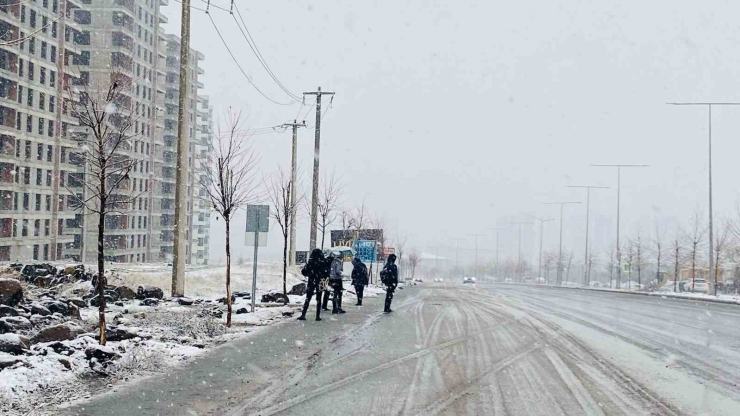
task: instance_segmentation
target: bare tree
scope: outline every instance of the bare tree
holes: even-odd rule
[[[701,218],[702,217],[698,211],[695,211],[691,224],[692,230],[690,237],[689,235],[691,247],[691,276],[692,282],[691,287],[693,292],[696,270],[697,257],[700,249],[703,245],[704,237],[708,229],[703,224]]]
[[[615,268],[615,251],[617,251],[613,248],[609,248],[611,249],[608,249],[609,260],[607,264],[605,266],[607,269],[609,273],[609,287],[612,288],[613,284],[613,276]]]
[[[573,257],[574,256],[572,251],[567,251],[567,250],[563,252],[563,257],[567,259],[566,275],[565,280],[567,283],[569,280],[569,275],[572,263]]]
[[[212,205],[215,212],[224,220],[226,229],[225,238],[226,264],[226,296],[227,312],[226,325],[231,326],[232,307],[231,290],[231,260],[230,229],[231,221],[238,209],[243,209],[247,204],[256,199],[255,193],[258,182],[256,178],[256,170],[257,158],[248,141],[248,135],[242,127],[241,111],[236,112],[229,110],[226,116],[226,126],[224,131],[218,126],[212,150],[216,160],[216,165],[206,165],[202,176],[198,179],[201,185],[205,190],[206,195],[202,198]]]
[[[628,269],[628,290],[632,291],[631,290],[631,282],[632,282],[631,278],[633,266],[634,264],[635,246],[634,242],[629,238],[626,243],[626,248],[627,254],[626,261]],[[621,282],[617,283],[621,286]],[[621,287],[617,288],[621,290]]]
[[[370,219],[368,210],[365,203],[364,198],[362,203],[359,207],[355,209],[355,212],[352,218],[352,227],[357,231],[364,229]]]
[[[106,283],[104,265],[106,242],[105,228],[110,215],[117,215],[119,221],[127,219],[122,215],[138,195],[138,189],[132,183],[130,176],[140,161],[127,155],[132,149],[132,140],[140,135],[138,128],[139,103],[132,102],[132,79],[121,72],[114,72],[106,76],[94,77],[90,84],[67,87],[68,99],[63,102],[65,113],[70,105],[73,117],[77,118],[80,127],[70,134],[80,145],[84,166],[83,173],[77,174],[73,183],[66,182],[64,186],[73,196],[76,207],[82,210],[83,215],[97,216],[97,259],[98,273],[96,281],[99,321],[99,341],[102,346],[106,344],[105,296],[104,291]],[[85,193],[77,194],[69,187],[83,187]],[[142,189],[141,194],[147,191]]]
[[[680,269],[680,265],[682,258],[682,254],[681,252],[684,247],[684,243],[685,235],[679,224],[678,226],[677,224],[674,236],[671,241],[671,245],[670,247],[674,263],[674,292],[678,292],[678,281]]]
[[[664,249],[663,242],[663,238],[664,238],[659,226],[656,221],[655,232],[655,237],[652,242],[653,244],[653,252],[656,257],[656,281],[659,285],[661,281],[661,264],[662,256]]]
[[[641,232],[638,228],[637,237],[634,241],[635,256],[635,267],[637,271],[638,283],[638,289],[642,287],[641,279],[641,275],[644,265],[644,257],[645,251],[644,242],[641,236]]]
[[[591,248],[590,246],[587,258],[586,267],[587,267],[586,274],[586,286],[590,286],[591,274],[592,269],[594,264],[598,261],[598,256],[592,246]]]
[[[353,212],[349,209],[343,209],[339,211],[339,215],[342,225],[342,230],[348,230],[353,228],[354,226]]]
[[[411,276],[412,280],[413,280],[415,276],[415,272],[416,268],[420,261],[421,257],[420,253],[416,250],[412,250],[408,257],[409,263],[409,265],[411,269]]]
[[[397,236],[395,240],[396,252],[397,252],[398,262],[399,276],[403,276],[404,272],[403,262],[404,258],[403,255],[405,251],[405,247],[407,243],[408,237],[405,235],[401,236]]]
[[[298,186],[293,183],[290,175],[285,173],[283,169],[279,168],[277,172],[273,175],[270,182],[268,194],[272,208],[270,213],[272,218],[278,223],[283,239],[283,291],[285,305],[288,301],[287,292],[287,275],[288,255],[289,233],[292,222],[292,213],[304,199],[302,194],[296,191]],[[291,198],[291,193],[295,194],[295,198]],[[319,203],[319,212],[321,215],[321,209]],[[322,250],[323,248],[323,235],[322,237]]]
[[[549,275],[551,267],[557,260],[558,254],[551,251],[545,251],[544,256],[543,265],[545,269],[545,278],[548,285],[550,284]]]
[[[320,193],[317,205],[317,211],[319,215],[318,227],[321,232],[321,249],[324,249],[326,231],[337,218],[336,210],[343,190],[341,183],[338,180],[334,171],[329,177],[325,176],[323,180],[320,184]]]

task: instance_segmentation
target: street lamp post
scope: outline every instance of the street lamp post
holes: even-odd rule
[[[706,106],[708,109],[708,193],[709,215],[709,270],[714,276],[714,295],[717,296],[717,271],[715,267],[714,261],[713,220],[713,200],[712,177],[712,106],[739,106],[740,102],[675,102],[666,104],[680,106]]]
[[[555,220],[551,218],[545,219],[534,216],[532,217],[540,221],[540,244],[539,251],[538,274],[538,278],[542,278],[541,271],[542,261],[543,239],[544,223],[547,222]]]
[[[591,189],[609,189],[609,187],[601,186],[575,185],[569,185],[566,187],[573,188],[585,188],[587,191],[586,218],[586,228],[585,243],[584,266],[584,271],[583,269],[584,278],[583,280],[587,287],[590,283],[590,271],[588,263],[589,239],[590,211],[590,195]]]
[[[510,224],[517,224],[518,226],[518,250],[517,273],[517,277],[521,282],[521,277],[522,277],[520,272],[522,268],[521,259],[521,234],[522,228],[520,227],[524,224],[533,224],[530,222],[507,222]]]
[[[504,230],[506,229],[504,228],[499,227],[496,227],[492,228],[487,228],[484,230],[491,231],[495,231],[496,242],[495,255],[495,261],[496,269],[495,274],[499,274],[499,231]]]
[[[475,234],[470,235],[474,237],[475,237],[475,257],[474,270],[474,274],[477,278],[478,266],[478,237],[483,235],[484,234],[477,233]]]
[[[617,167],[617,214],[616,237],[617,265],[617,290],[621,284],[621,257],[620,234],[620,204],[621,182],[621,168],[630,168],[647,167],[650,165],[640,164],[593,164],[590,166],[599,167]],[[610,286],[611,288],[611,281]]]
[[[562,248],[563,226],[563,209],[564,205],[571,204],[580,204],[580,202],[574,202],[569,201],[567,202],[554,202],[544,203],[547,205],[560,205],[560,222],[559,251],[558,264],[556,278],[556,284],[560,284],[562,269]]]

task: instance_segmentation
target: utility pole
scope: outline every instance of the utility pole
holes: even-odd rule
[[[186,115],[188,111],[188,88],[190,68],[189,64],[190,40],[190,0],[182,0],[181,23],[180,65],[179,80],[177,160],[176,171],[174,238],[172,280],[171,296],[184,296],[185,280],[186,241],[185,234],[187,223],[188,200],[187,195],[187,186],[189,142],[189,129],[187,125],[189,119]]]
[[[495,239],[496,243],[495,254],[495,260],[496,268],[495,273],[498,274],[499,272],[499,231],[504,230],[506,229],[504,228],[499,227],[496,227],[492,228],[487,228],[484,230],[495,231]],[[496,276],[492,276],[496,278],[498,277]]]
[[[296,193],[297,171],[297,129],[301,127],[306,127],[305,120],[299,123],[295,119],[293,123],[286,123],[281,126],[285,128],[292,127],[292,147],[291,172],[290,206],[292,210],[291,211],[290,226],[289,265],[295,265],[296,255],[296,214],[297,208],[295,203]]]
[[[304,92],[303,95],[316,95],[316,113],[315,136],[314,161],[312,192],[312,200],[310,220],[310,234],[309,251],[316,247],[317,231],[317,213],[319,186],[319,169],[320,147],[320,134],[321,112],[321,100],[323,95],[331,95],[333,100],[334,92],[322,92],[320,85],[315,92]]]
[[[455,269],[456,274],[459,270],[459,241],[463,239],[461,238],[454,238],[455,242],[456,240],[456,245],[455,268]]]
[[[477,275],[478,269],[478,237],[482,235],[484,235],[479,233],[478,233],[470,235],[475,237],[475,256],[474,271],[474,275]]]
[[[647,167],[650,165],[640,164],[593,164],[590,166],[599,167],[617,167],[617,214],[616,237],[617,265],[617,289],[619,289],[621,285],[621,273],[622,269],[621,258],[620,233],[620,205],[621,183],[621,168],[632,168]]]
[[[706,106],[708,109],[708,189],[709,211],[709,269],[714,277],[714,295],[717,296],[717,271],[714,264],[714,251],[713,230],[713,199],[712,176],[712,106],[739,106],[740,102],[678,102],[676,103],[668,103],[669,105],[686,106]]]
[[[565,187],[572,188],[585,188],[587,191],[586,218],[586,225],[585,248],[584,260],[583,281],[585,282],[586,286],[590,285],[590,271],[588,271],[589,232],[590,212],[590,193],[591,189],[609,189],[609,187],[599,186],[571,185]]]
[[[562,249],[563,227],[563,209],[564,205],[571,204],[580,204],[580,202],[551,202],[549,203],[544,203],[547,205],[560,205],[560,226],[559,247],[559,251],[557,271],[556,278],[556,284],[560,284],[562,269]]]
[[[521,282],[521,276],[522,278],[520,271],[524,271],[521,269],[523,269],[521,261],[521,226],[524,224],[533,224],[530,222],[507,222],[510,224],[518,224],[518,250],[517,273],[517,277]]]
[[[533,216],[535,219],[540,221],[540,244],[539,251],[538,274],[538,278],[542,277],[541,273],[542,259],[543,243],[544,227],[544,223],[547,222],[555,220],[551,218],[545,219]]]

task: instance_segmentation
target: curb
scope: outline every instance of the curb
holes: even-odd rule
[[[740,306],[740,301],[726,300],[716,299],[710,298],[690,297],[672,294],[671,293],[649,292],[624,291],[620,290],[604,288],[565,287],[559,286],[518,283],[511,282],[504,284],[532,287],[543,287],[564,290],[575,290],[599,292],[605,292],[626,295],[635,295],[651,297],[656,297],[692,301],[696,301],[731,305]]]

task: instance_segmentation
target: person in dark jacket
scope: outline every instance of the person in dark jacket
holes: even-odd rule
[[[356,306],[362,306],[363,295],[364,287],[368,285],[368,277],[367,268],[365,264],[361,261],[359,257],[355,257],[352,261],[353,266],[352,275],[352,285],[354,286],[357,296],[357,301]]]
[[[316,321],[321,321],[320,315],[321,307],[321,280],[328,278],[328,270],[326,267],[326,260],[323,253],[320,249],[314,249],[311,253],[308,261],[301,271],[302,275],[308,278],[305,303],[304,303],[301,315],[297,320],[305,320],[307,311],[309,307],[311,299],[315,293],[316,296],[317,307],[316,314]]]
[[[324,286],[322,308],[323,311],[328,311],[328,303],[330,299],[331,295],[330,289],[332,288],[331,282],[329,278],[329,283]],[[331,269],[334,262],[334,255],[330,254],[325,260],[324,264],[326,276],[331,277]]]
[[[396,256],[395,254],[390,254],[384,267],[380,274],[382,283],[386,286],[386,295],[384,312],[388,313],[392,312],[391,308],[391,304],[394,292],[398,284],[398,270],[395,264]]]

